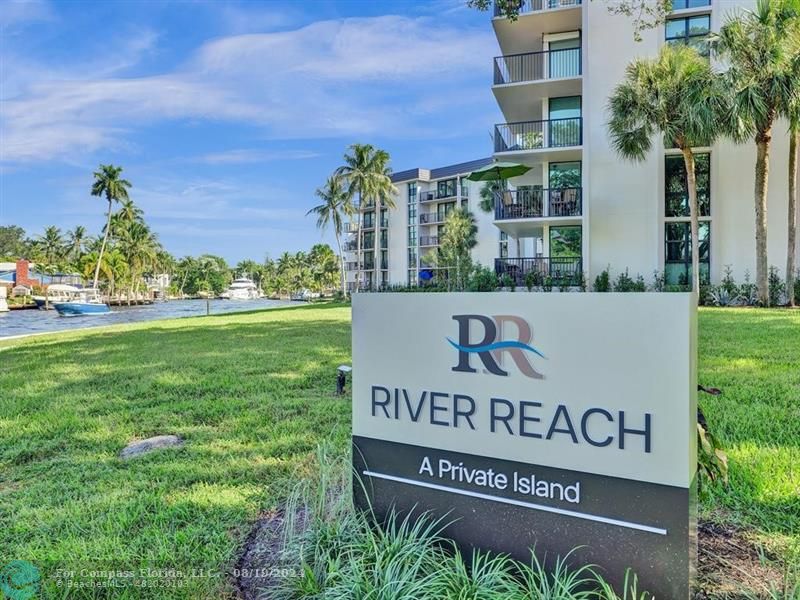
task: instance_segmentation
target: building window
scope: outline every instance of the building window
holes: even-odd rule
[[[666,284],[687,286],[691,279],[691,243],[687,178],[683,157],[679,155],[670,155],[665,157],[665,216],[667,220],[665,224],[665,258],[664,275]],[[708,283],[710,274],[711,205],[710,168],[710,153],[695,154],[695,170],[700,222],[698,232],[700,244],[700,280]]]
[[[363,228],[370,228],[374,227],[374,211],[364,212],[363,223]]]
[[[412,204],[408,206],[408,225],[415,225],[417,221],[417,204]]]
[[[407,184],[408,194],[408,204],[412,204],[417,202],[417,192],[418,190],[416,182],[412,182]]]
[[[551,258],[555,258],[580,257],[582,252],[582,230],[581,226],[568,226],[564,227],[550,227],[550,254]]]
[[[388,251],[386,250],[381,250],[380,255],[380,268],[384,270],[388,269]]]
[[[710,6],[712,0],[672,0],[672,11],[679,10],[697,8],[701,8],[706,6]]]
[[[387,228],[388,226],[388,220],[387,209],[383,208],[380,211],[380,221],[381,225],[379,225],[383,228]]]
[[[506,233],[501,231],[500,233],[499,246],[499,258],[508,258],[508,237]]]
[[[408,234],[408,243],[409,247],[413,247],[417,246],[417,230],[416,226],[410,226]]]
[[[379,239],[380,241],[380,246],[383,250],[388,248],[388,230],[384,229],[385,230],[381,230]]]
[[[456,179],[448,179],[450,180],[441,181],[437,182],[437,198],[445,198],[452,197],[456,196]]]
[[[413,247],[408,249],[408,263],[409,267],[416,267],[417,261],[417,248]]]
[[[688,286],[691,279],[691,238],[689,222],[666,222],[665,227],[665,283],[669,285],[675,285]],[[710,254],[711,224],[707,221],[701,221],[698,227],[700,271],[701,282],[708,283],[710,274]]]
[[[686,44],[694,48],[703,56],[709,56],[708,35],[710,32],[710,14],[689,17],[668,19],[665,28],[665,39],[667,43],[673,44],[677,43],[682,44]]]
[[[665,217],[689,217],[688,185],[684,160],[682,155],[667,155],[665,159]],[[700,217],[709,217],[711,213],[710,162],[710,154],[709,153],[695,154],[695,171],[697,195]]]
[[[581,117],[582,113],[581,102],[581,96],[571,96],[565,97],[549,98],[549,147],[556,147],[575,146],[581,144]]]

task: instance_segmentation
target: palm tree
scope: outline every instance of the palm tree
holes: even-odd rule
[[[477,234],[478,230],[474,216],[467,208],[457,208],[448,215],[444,227],[444,231],[439,249],[431,252],[426,258],[431,262],[446,269],[448,289],[464,290],[472,266],[471,251],[477,244]]]
[[[627,66],[625,80],[615,88],[609,100],[610,119],[608,125],[613,146],[619,155],[629,160],[642,161],[650,150],[656,134],[661,133],[665,142],[670,142],[680,149],[686,170],[691,236],[692,291],[699,292],[699,259],[698,212],[694,155],[692,148],[701,145],[710,145],[715,137],[721,102],[718,80],[707,61],[691,47],[665,45],[656,59],[637,59]]]
[[[354,144],[349,147],[350,153],[343,156],[345,164],[337,169],[336,174],[344,178],[349,203],[357,196],[357,253],[356,290],[360,288],[362,265],[362,247],[363,211],[368,208],[376,208],[376,199],[384,200],[390,195],[392,186],[391,181],[388,176],[388,168],[389,156],[387,152],[375,148],[369,144]],[[379,218],[379,212],[374,215]]]
[[[73,261],[78,261],[84,251],[87,237],[85,227],[78,225],[72,230],[68,232],[68,256]]]
[[[123,168],[112,165],[103,165],[101,164],[98,171],[94,173],[94,182],[91,189],[91,195],[100,197],[105,196],[108,203],[107,212],[107,221],[102,243],[100,250],[93,281],[93,287],[97,287],[102,260],[102,256],[105,250],[110,232],[111,227],[112,207],[112,203],[127,200],[129,199],[128,192],[128,188],[132,187],[131,183],[125,179],[119,178]]]
[[[341,241],[341,236],[343,229],[344,217],[353,214],[352,205],[349,201],[348,194],[343,185],[343,180],[342,176],[335,174],[327,178],[325,185],[315,191],[316,196],[321,199],[322,203],[310,209],[306,214],[315,214],[317,218],[316,227],[324,233],[328,225],[332,226],[336,241],[340,259],[341,270],[341,286],[343,297],[347,295],[346,284],[345,267],[343,257]]]
[[[117,229],[118,246],[130,269],[130,290],[137,299],[142,276],[151,266],[156,259],[158,246],[155,237],[146,225],[141,222],[134,221],[124,224],[124,228]],[[131,298],[130,293],[128,297],[129,303]]]
[[[44,260],[47,265],[54,265],[60,262],[64,258],[65,250],[65,242],[60,229],[54,225],[46,227],[43,235],[37,237],[36,244],[37,249],[41,254]]]
[[[729,67],[725,76],[726,88],[731,95],[730,118],[725,128],[737,143],[753,138],[757,147],[754,194],[755,205],[756,277],[759,301],[765,306],[769,304],[767,238],[767,207],[769,163],[774,122],[779,116],[787,114],[793,87],[793,58],[800,43],[800,23],[797,17],[799,4],[797,0],[759,0],[755,10],[738,12],[711,39],[714,50]]]

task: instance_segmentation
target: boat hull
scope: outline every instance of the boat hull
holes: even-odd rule
[[[61,302],[52,304],[61,316],[98,315],[111,313],[108,305],[100,303],[68,302]]]

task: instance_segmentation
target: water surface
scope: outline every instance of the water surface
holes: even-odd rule
[[[62,317],[54,310],[16,310],[0,314],[0,338],[36,333],[69,330],[115,324],[130,323],[189,316],[205,315],[207,308],[205,300],[173,300],[149,305],[125,307],[112,307],[110,314],[67,317]],[[262,299],[241,301],[215,299],[209,301],[210,314],[221,314],[291,305],[290,301]]]

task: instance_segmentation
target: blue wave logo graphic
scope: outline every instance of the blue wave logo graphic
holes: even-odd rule
[[[500,349],[515,348],[526,350],[534,353],[542,358],[546,358],[546,356],[530,345],[517,341],[507,341],[495,342],[487,345],[470,347],[460,345],[449,338],[446,338],[449,343],[455,348],[461,352],[474,353],[486,352]]]

